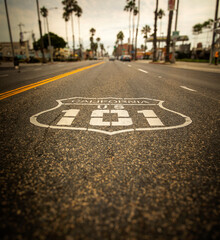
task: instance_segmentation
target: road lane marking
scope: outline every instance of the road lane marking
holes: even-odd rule
[[[54,77],[50,78],[34,83],[24,86],[2,93],[0,93],[0,100],[4,99],[9,97],[20,93],[37,87],[45,84],[71,75],[85,70],[102,64],[106,62],[101,62],[96,64],[95,64],[85,67],[74,70],[70,72],[65,73]]]
[[[179,86],[182,88],[190,91],[197,92],[196,90],[189,88],[185,86]]]
[[[145,73],[149,73],[146,71],[141,69],[137,69],[140,71]]]
[[[42,68],[36,68],[38,69],[34,69],[34,71],[42,70]]]
[[[7,77],[9,75],[7,74],[3,74],[5,75],[0,75],[0,77]]]
[[[131,65],[128,65],[128,67],[131,67]]]

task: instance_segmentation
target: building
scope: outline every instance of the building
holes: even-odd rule
[[[14,55],[18,57],[20,59],[25,59],[29,60],[30,55],[29,54],[29,41],[26,41],[22,42],[22,44],[19,42],[13,42],[14,51]],[[13,56],[12,52],[11,43],[9,42],[0,42],[0,58],[3,60],[12,60]]]

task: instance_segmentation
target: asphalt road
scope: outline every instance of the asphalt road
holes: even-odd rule
[[[1,88],[0,114],[1,190],[1,218],[2,239],[89,240],[195,240],[220,239],[219,168],[220,153],[219,148],[220,122],[220,91],[219,74],[173,68],[169,66],[148,64],[139,62],[124,63],[117,61],[97,62],[65,63],[25,68],[19,73],[13,71],[1,72],[0,84]],[[63,74],[71,70],[71,74]],[[83,71],[74,71],[79,68]]]

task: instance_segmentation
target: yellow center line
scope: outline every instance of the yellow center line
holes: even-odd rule
[[[34,83],[24,86],[2,93],[0,93],[0,100],[4,99],[6,98],[20,93],[37,87],[45,84],[62,78],[68,76],[85,70],[102,64],[105,62],[102,62],[95,64],[85,67],[74,70],[70,72],[65,73],[54,77],[42,80],[38,82]]]

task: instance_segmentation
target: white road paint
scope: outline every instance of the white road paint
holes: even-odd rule
[[[128,67],[131,67],[131,65],[128,65]]]
[[[145,73],[149,73],[146,71],[141,69],[137,69],[140,71]]]
[[[162,76],[158,76],[158,78],[162,78]]]
[[[34,71],[38,71],[43,69],[41,68],[36,68],[38,69],[34,69]]]
[[[105,98],[92,98],[75,97],[71,98],[57,100],[58,104],[56,107],[40,112],[30,117],[30,122],[35,125],[39,127],[68,130],[96,132],[109,135],[113,135],[130,132],[141,131],[149,131],[166,130],[182,128],[187,126],[192,123],[191,118],[187,116],[172,110],[168,109],[163,106],[163,101],[154,99],[146,98],[115,98],[111,97]],[[110,108],[110,106],[115,106],[115,104],[122,104],[125,108],[129,105],[140,107],[143,109],[144,104],[149,107],[153,105],[158,107],[164,110],[177,115],[183,118],[177,125],[167,126],[161,122],[159,118],[153,110],[137,110],[137,114],[139,113],[143,114],[150,127],[138,127],[134,125],[128,111],[124,109],[119,109],[115,108],[115,110],[109,109],[101,110],[102,109],[93,110],[90,114],[90,122],[87,123],[87,127],[75,127],[71,126],[73,122],[78,115],[79,111],[83,111],[83,109],[74,109],[62,110],[65,114],[60,120],[56,125],[49,125],[38,121],[38,117],[43,114],[56,110],[61,107],[65,107],[68,101],[74,108],[80,105],[91,107],[88,103],[92,103],[98,107],[101,103],[106,105]],[[117,121],[103,121],[103,114],[117,114]],[[101,126],[106,126],[107,130],[103,130]],[[118,126],[122,127],[119,130],[114,129]],[[80,122],[83,123],[83,118]],[[156,102],[155,104],[152,103]]]
[[[67,110],[63,110],[62,112],[65,112],[64,117],[63,116],[57,124],[58,126],[63,125],[67,126],[71,126],[71,125],[73,122],[75,118],[79,112],[81,110],[77,109],[71,109]]]
[[[180,86],[181,88],[194,92],[198,92],[196,90],[189,88],[185,86]]]
[[[133,124],[132,120],[129,116],[129,113],[125,110],[94,110],[91,115],[90,123],[89,124],[93,126],[128,126]],[[117,114],[118,120],[116,121],[104,121],[103,118],[104,114],[108,114],[109,115],[113,114]]]
[[[7,74],[2,74],[4,75],[0,75],[0,77],[7,77],[9,75]]]
[[[138,113],[143,113],[143,114],[150,126],[164,126],[164,125],[161,121],[157,116],[153,110],[140,110],[142,111],[138,111]]]

